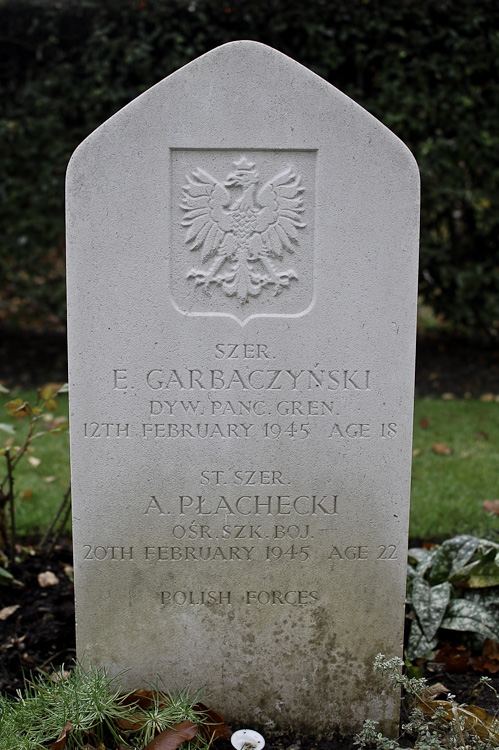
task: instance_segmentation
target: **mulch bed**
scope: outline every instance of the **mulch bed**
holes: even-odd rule
[[[12,694],[23,687],[23,674],[38,670],[51,672],[51,665],[72,664],[75,656],[75,638],[74,593],[72,579],[72,550],[70,542],[66,541],[57,547],[50,557],[38,554],[31,548],[24,561],[9,568],[15,580],[12,586],[0,586],[0,611],[7,607],[18,606],[16,610],[0,623],[0,691]],[[48,571],[52,572],[57,580],[56,584],[43,587],[38,578]]]

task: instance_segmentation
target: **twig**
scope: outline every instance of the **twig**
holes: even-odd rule
[[[15,524],[14,490],[14,480],[10,450],[6,451],[8,478],[8,501],[10,505],[10,560],[12,564],[14,562],[15,554],[16,529]]]
[[[65,511],[62,521],[57,528],[52,538],[51,544],[46,551],[48,555],[52,552],[58,537],[61,533],[68,519],[71,508],[70,496],[71,492],[71,485],[69,485],[64,495],[63,500],[50,524],[46,531],[40,544],[41,549],[44,549],[50,534],[55,527],[63,511]]]

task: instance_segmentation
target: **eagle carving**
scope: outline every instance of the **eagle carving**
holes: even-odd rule
[[[182,225],[185,229],[185,242],[190,251],[201,251],[201,261],[206,269],[192,268],[186,276],[209,294],[212,288],[219,286],[228,297],[235,297],[242,305],[258,295],[267,287],[275,297],[299,278],[294,270],[284,266],[285,253],[293,254],[299,246],[299,233],[306,225],[301,218],[304,211],[301,178],[290,165],[262,185],[254,163],[244,156],[234,163],[235,168],[222,183],[202,168],[195,168],[184,186],[181,207],[184,213]]]

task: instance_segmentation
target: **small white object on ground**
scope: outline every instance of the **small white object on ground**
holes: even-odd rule
[[[265,744],[265,740],[262,735],[254,730],[248,729],[241,729],[232,734],[231,739],[231,743],[236,750],[261,750]]]

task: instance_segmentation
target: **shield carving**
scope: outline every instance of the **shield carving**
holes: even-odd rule
[[[262,316],[280,317],[299,316],[308,311],[313,303],[314,257],[314,205],[315,151],[171,149],[172,185],[171,289],[174,305],[183,314],[193,316],[229,316],[243,326],[252,318]]]

